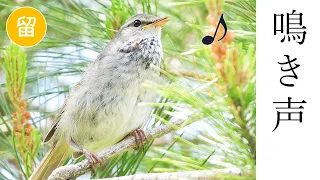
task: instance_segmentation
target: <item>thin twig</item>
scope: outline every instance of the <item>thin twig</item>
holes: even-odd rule
[[[68,165],[60,167],[53,171],[54,172],[50,175],[49,180],[63,180],[68,179],[72,177],[76,177],[81,175],[89,171],[91,171],[91,167],[89,162],[86,159],[76,164]],[[114,145],[108,148],[97,154],[98,157],[103,160],[106,160],[119,155],[131,149],[136,147],[136,142],[134,136],[129,136],[129,137]],[[156,127],[150,129],[145,132],[146,137],[148,141],[149,141],[162,136],[175,130],[178,130],[174,127],[180,127],[188,124],[192,122],[192,121],[175,120],[175,121],[170,122],[170,124],[166,125],[160,125]]]

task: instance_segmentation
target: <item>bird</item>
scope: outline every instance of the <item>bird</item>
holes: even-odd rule
[[[131,17],[120,27],[115,36],[100,53],[95,60],[90,63],[84,68],[84,72],[79,83],[72,87],[59,113],[51,128],[44,139],[44,143],[53,142],[49,151],[42,160],[29,178],[31,180],[41,180],[48,179],[53,170],[62,165],[71,155],[75,158],[79,157],[83,155],[88,159],[92,166],[102,162],[95,153],[113,145],[121,140],[128,135],[133,133],[137,139],[143,139],[144,133],[141,129],[150,116],[152,108],[147,106],[140,106],[141,102],[155,102],[156,94],[142,85],[144,81],[153,79],[153,74],[160,75],[151,65],[160,67],[161,62],[163,58],[163,53],[161,40],[162,28],[169,20],[169,16],[159,17],[148,14],[138,14]]]

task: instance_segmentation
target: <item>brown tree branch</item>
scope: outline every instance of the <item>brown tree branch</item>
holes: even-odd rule
[[[54,172],[50,175],[49,180],[63,180],[68,179],[72,177],[76,177],[81,175],[92,170],[89,162],[86,159],[76,164],[68,165],[60,167],[53,171]],[[136,142],[134,136],[130,136],[116,144],[108,148],[97,154],[98,157],[103,160],[106,160],[119,155],[131,149],[136,147]],[[164,124],[150,129],[145,132],[146,137],[148,141],[152,140],[156,138],[160,137],[165,134],[169,133],[175,130],[179,127],[187,125],[191,123],[191,121],[176,120],[171,122],[167,125]]]

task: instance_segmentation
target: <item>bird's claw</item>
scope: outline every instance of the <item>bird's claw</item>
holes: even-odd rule
[[[137,145],[138,147],[142,146],[142,150],[144,151],[144,142],[147,141],[146,135],[145,135],[144,131],[140,129],[137,129],[133,131],[133,134],[136,140]]]
[[[102,164],[102,160],[94,153],[86,151],[83,152],[86,158],[90,163],[93,170],[94,172],[95,170],[95,165],[98,164],[99,164],[101,168]]]

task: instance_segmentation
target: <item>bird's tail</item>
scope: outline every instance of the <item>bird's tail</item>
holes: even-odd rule
[[[72,152],[68,144],[64,142],[58,142],[54,144],[51,149],[44,158],[43,158],[38,167],[37,167],[29,178],[29,180],[47,180],[48,178],[51,174],[57,167],[61,166],[64,161],[70,156]]]

